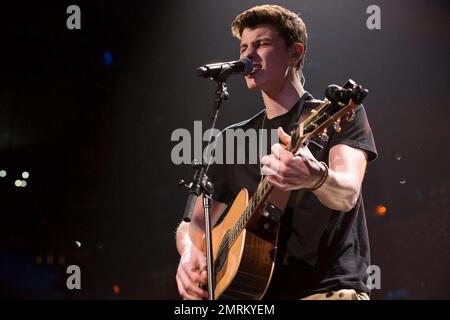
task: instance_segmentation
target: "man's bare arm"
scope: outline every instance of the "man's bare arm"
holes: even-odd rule
[[[196,201],[193,211],[191,222],[188,223],[184,222],[180,223],[176,233],[176,241],[177,249],[180,255],[182,255],[187,247],[188,249],[193,243],[197,248],[202,249],[202,244],[204,232],[205,232],[204,227],[205,224],[204,219],[203,200],[203,196],[199,196]],[[213,226],[217,220],[226,208],[225,204],[212,200],[211,213],[211,222]]]
[[[367,155],[363,150],[354,148],[343,144],[339,144],[330,149],[328,177],[322,186],[313,192],[324,205],[334,210],[347,211],[351,210],[355,205],[359,196],[364,175],[367,163]]]
[[[304,188],[312,190],[321,202],[330,209],[342,211],[350,211],[354,206],[359,196],[362,182],[367,164],[367,155],[365,151],[342,144],[335,145],[331,148],[329,156],[329,169],[322,163],[316,160],[307,147],[302,147],[297,151],[295,155],[285,149],[283,145],[275,143],[272,147],[272,154],[263,157],[261,161],[263,165],[262,172],[268,175],[268,181],[275,187],[283,191],[294,190]],[[280,127],[278,133],[283,144],[286,145],[290,142],[290,136],[285,133]],[[326,180],[321,184],[322,179],[326,177]]]
[[[202,247],[204,231],[204,223],[203,198],[201,196],[197,198],[193,211],[191,222],[187,223],[183,222],[179,225],[176,235],[176,243],[177,249],[180,255],[180,261],[177,272],[176,279],[180,296],[184,299],[202,299],[208,296],[207,292],[200,287],[199,284],[206,284],[207,280],[206,269],[206,258],[202,251]],[[211,211],[211,220],[214,224],[226,206],[218,202],[213,201]]]

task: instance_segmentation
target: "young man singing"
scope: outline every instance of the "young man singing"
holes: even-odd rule
[[[275,188],[292,191],[282,218],[275,269],[270,285],[264,297],[271,299],[368,299],[369,290],[366,284],[368,267],[370,263],[369,243],[361,191],[361,187],[367,163],[378,157],[371,130],[363,106],[357,106],[354,121],[342,124],[341,132],[329,130],[329,141],[318,141],[322,148],[309,145],[302,147],[293,155],[282,146],[289,144],[292,124],[298,121],[305,101],[312,99],[302,86],[301,79],[307,43],[307,34],[305,25],[298,15],[276,4],[252,7],[236,17],[232,25],[232,34],[240,40],[240,56],[249,58],[253,62],[254,70],[244,77],[248,88],[260,90],[264,103],[264,110],[250,119],[228,128],[255,129],[278,129],[280,143],[272,144],[270,154],[263,156],[257,164],[212,165],[207,173],[214,185],[212,212],[212,221],[216,222],[243,187],[253,193],[261,179],[261,173],[268,176],[268,182]],[[190,224],[182,222],[177,231],[177,248],[181,257],[176,277],[179,293],[183,299],[205,299],[208,293],[198,285],[206,282],[206,260],[202,250],[202,240],[204,233],[202,197],[198,197]]]

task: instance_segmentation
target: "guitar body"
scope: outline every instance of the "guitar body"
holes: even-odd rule
[[[278,238],[279,224],[274,228],[270,228],[271,236],[267,238],[267,234],[261,236],[245,227],[234,240],[230,246],[226,245],[230,232],[242,213],[248,205],[249,199],[249,195],[247,189],[242,189],[235,199],[223,221],[212,230],[212,236],[214,263],[216,278],[215,299],[261,299],[265,293],[269,285],[275,264],[274,261],[276,254],[276,243]]]

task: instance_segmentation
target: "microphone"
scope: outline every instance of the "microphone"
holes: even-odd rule
[[[215,79],[219,77],[223,79],[234,73],[242,73],[245,75],[249,74],[253,69],[253,65],[250,59],[244,57],[239,60],[235,61],[214,63],[205,65],[200,67],[196,69],[196,74],[200,77],[211,78]]]

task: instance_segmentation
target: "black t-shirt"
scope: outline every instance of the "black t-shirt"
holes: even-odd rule
[[[360,195],[354,208],[347,212],[341,212],[325,207],[311,191],[297,190],[292,192],[282,218],[275,269],[269,289],[264,298],[283,299],[297,299],[310,294],[348,288],[364,292],[369,291],[366,285],[367,276],[367,268],[370,264],[370,251],[362,195]],[[273,134],[262,135],[260,129],[277,129],[280,125],[286,132],[290,132],[294,123],[298,121],[303,105],[303,100],[311,98],[307,92],[289,112],[271,119],[266,118],[264,110],[250,119],[229,127],[222,132],[222,147],[219,142],[215,149],[223,148],[223,164],[215,163],[211,164],[207,173],[214,184],[214,200],[230,205],[242,188],[247,188],[252,195],[261,179],[259,162],[261,155],[269,153]],[[370,126],[367,119],[364,107],[361,105],[356,108],[356,116],[352,122],[341,122],[341,132],[335,132],[332,128],[328,129],[329,140],[326,142],[314,137],[308,147],[317,160],[328,163],[329,150],[339,143],[363,150],[367,153],[369,162],[378,157]],[[231,150],[229,141],[240,128],[244,132],[257,132],[258,149],[255,145],[254,134],[248,134],[245,144],[235,142]],[[226,134],[232,132],[231,136]]]

